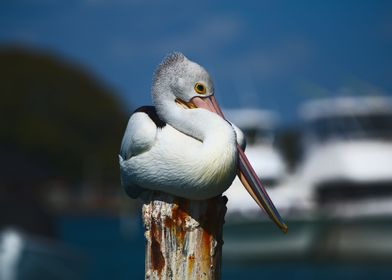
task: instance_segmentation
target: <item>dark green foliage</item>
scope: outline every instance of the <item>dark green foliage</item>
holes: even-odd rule
[[[121,104],[112,91],[108,89],[86,72],[77,67],[46,54],[14,48],[2,48],[0,54],[0,153],[5,151],[19,154],[38,165],[46,166],[47,176],[63,179],[70,182],[81,182],[92,176],[102,182],[118,182],[118,173],[117,156],[123,131],[126,125],[127,117]],[[23,169],[15,173],[22,174]]]

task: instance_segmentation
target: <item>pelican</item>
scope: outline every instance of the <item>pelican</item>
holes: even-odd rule
[[[287,227],[269,197],[243,151],[244,143],[243,135],[237,127],[226,120],[214,96],[214,84],[208,72],[201,66],[190,60],[180,53],[174,53],[167,56],[155,71],[152,87],[152,94],[153,106],[145,106],[138,109],[131,115],[121,145],[119,159],[121,175],[121,181],[128,195],[134,198],[142,195],[146,191],[156,190],[192,200],[199,200],[211,198],[221,194],[230,186],[236,175],[259,206],[264,209],[269,216],[283,232],[287,232]]]

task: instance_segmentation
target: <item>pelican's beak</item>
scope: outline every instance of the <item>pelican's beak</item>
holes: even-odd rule
[[[279,228],[285,233],[287,233],[288,229],[287,225],[285,224],[280,215],[268,195],[265,189],[262,185],[260,179],[259,179],[250,163],[241,147],[237,144],[239,159],[237,174],[240,180],[246,189],[260,207],[264,209],[268,215]],[[223,113],[218,105],[214,96],[209,96],[205,97],[196,97],[192,98],[190,102],[195,106],[199,108],[203,108],[216,113],[225,119]]]

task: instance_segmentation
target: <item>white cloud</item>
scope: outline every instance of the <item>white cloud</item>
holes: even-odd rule
[[[191,30],[187,30],[186,32],[178,33],[174,36],[169,37],[166,41],[161,44],[160,49],[166,50],[167,49],[178,49],[187,52],[213,52],[236,40],[239,36],[242,28],[242,25],[240,21],[232,17],[226,16],[216,17],[214,15],[203,20]]]
[[[154,32],[154,37],[148,36],[140,36],[136,37],[130,36],[126,38],[120,38],[117,40],[112,40],[110,47],[110,52],[115,59],[131,59],[134,57],[139,57],[165,54],[174,51],[181,51],[185,53],[196,53],[208,56],[218,51],[239,38],[242,26],[240,21],[236,20],[231,17],[209,17],[201,20],[195,25],[184,31],[180,31],[172,32],[168,31],[160,32],[159,31]],[[166,24],[162,29],[168,28]]]
[[[312,82],[308,81],[302,81],[300,85],[300,91],[302,95],[308,98],[319,98],[335,96],[384,96],[389,94],[382,88],[371,83],[367,81],[355,78],[351,78],[338,87],[331,89],[317,83]]]
[[[309,43],[304,40],[298,39],[290,39],[282,42],[273,44],[265,48],[254,48],[242,53],[240,53],[226,62],[221,69],[222,73],[226,72],[227,75],[238,75],[238,73],[251,73],[253,78],[257,80],[267,80],[279,78],[283,75],[293,71],[297,68],[299,68],[304,65],[312,57],[312,49]]]

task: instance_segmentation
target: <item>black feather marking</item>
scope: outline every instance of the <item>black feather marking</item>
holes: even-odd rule
[[[160,119],[156,112],[156,110],[154,106],[142,106],[134,111],[134,113],[142,112],[148,115],[158,128],[162,128],[167,125],[166,124],[166,123]]]
[[[141,187],[137,186],[133,186],[129,187],[125,187],[125,191],[127,194],[129,196],[134,199],[138,198],[143,192],[147,191],[147,190]]]

